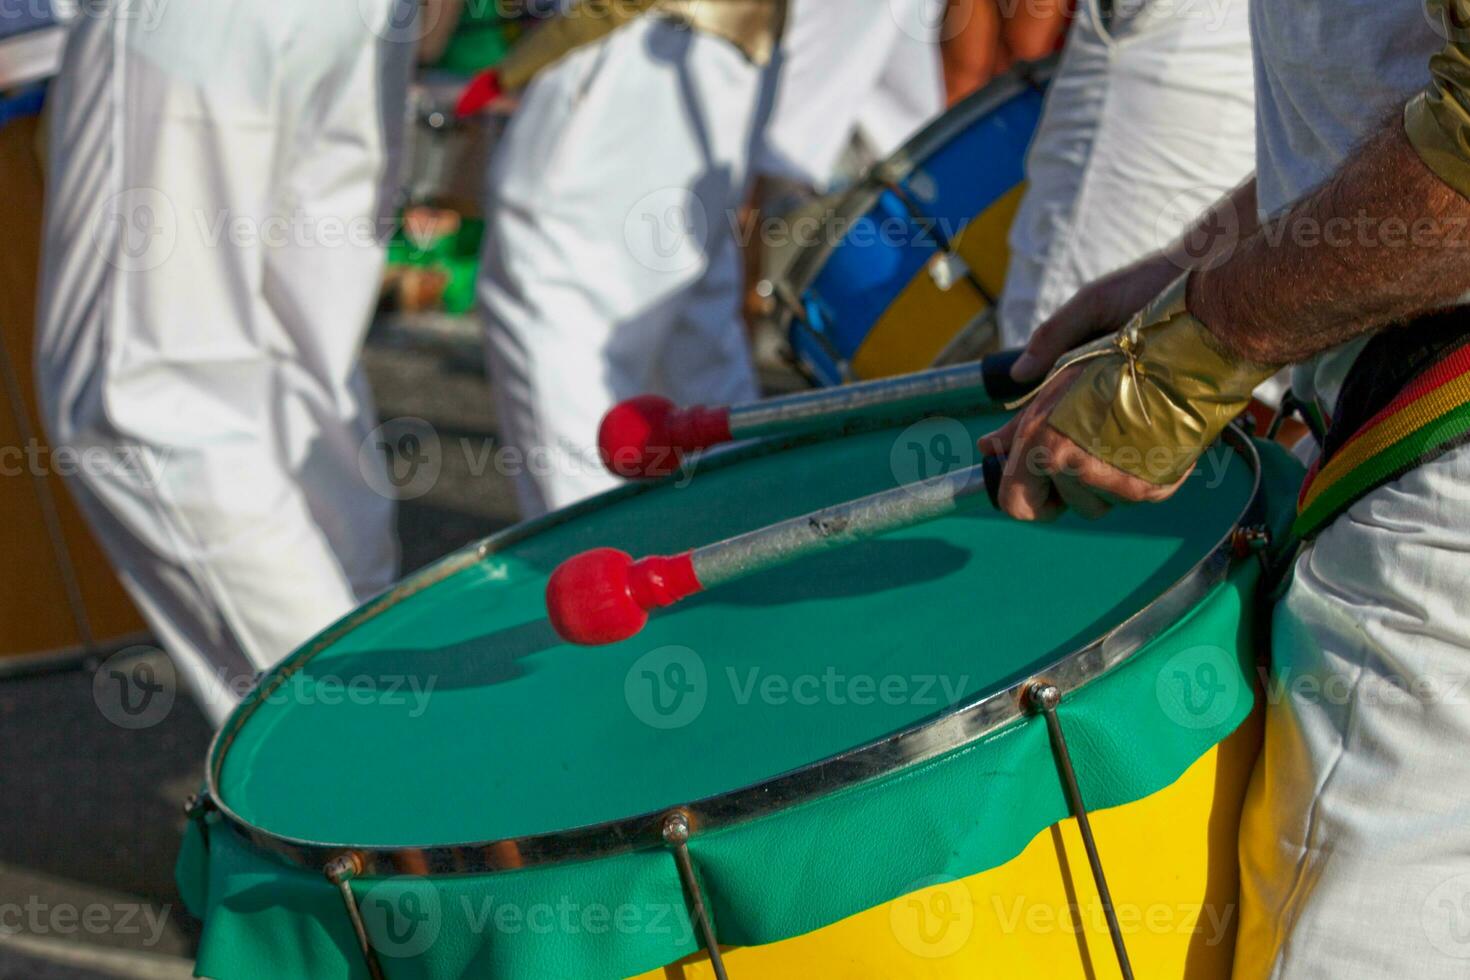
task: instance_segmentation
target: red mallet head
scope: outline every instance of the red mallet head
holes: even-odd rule
[[[605,645],[632,638],[644,628],[651,610],[672,604],[702,590],[689,554],[672,557],[650,557],[635,562],[629,554],[603,547],[567,559],[551,574],[546,591],[547,616],[561,639],[579,645]]]
[[[612,473],[630,479],[640,479],[664,477],[676,472],[685,455],[732,440],[728,410],[699,407],[681,410],[668,400],[657,396],[645,395],[621,403],[608,412],[599,429],[599,447],[604,463]]]

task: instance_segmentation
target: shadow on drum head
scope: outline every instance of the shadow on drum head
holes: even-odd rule
[[[414,649],[387,649],[341,655],[307,664],[299,673],[303,680],[325,680],[360,677],[417,680],[435,690],[451,690],[484,687],[512,682],[527,673],[527,668],[519,661],[563,644],[548,620],[542,618],[445,646]]]

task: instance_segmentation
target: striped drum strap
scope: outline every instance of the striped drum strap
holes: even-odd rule
[[[1309,473],[1301,494],[1293,533],[1303,540],[1311,538],[1369,493],[1470,440],[1470,310],[1457,310],[1387,329],[1372,340],[1355,362],[1339,401],[1321,458]]]

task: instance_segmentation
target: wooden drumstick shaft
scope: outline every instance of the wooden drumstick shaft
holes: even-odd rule
[[[987,456],[982,464],[933,479],[868,496],[803,515],[674,556],[654,556],[635,561],[626,553],[602,548],[572,557],[555,570],[546,589],[548,616],[559,635],[569,642],[592,646],[618,642],[636,635],[647,622],[648,614],[706,590],[815,554],[944,517],[988,499],[996,507],[1005,459]]]
[[[950,409],[997,407],[1026,393],[1030,386],[1014,382],[1009,372],[1020,354],[1020,350],[998,353],[980,361],[890,378],[722,408],[699,406],[682,409],[657,396],[643,396],[621,403],[606,415],[599,430],[599,446],[604,462],[612,472],[630,479],[667,476],[677,469],[685,456],[726,442],[761,437],[822,432],[846,423],[853,413],[881,406],[897,411],[917,408]]]

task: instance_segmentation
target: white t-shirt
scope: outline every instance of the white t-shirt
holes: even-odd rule
[[[1263,216],[1276,214],[1334,174],[1353,150],[1390,118],[1400,118],[1406,102],[1430,81],[1428,61],[1444,44],[1438,22],[1430,19],[1421,0],[1251,0],[1251,25],[1256,57],[1257,149],[1258,208]],[[1351,364],[1368,340],[1364,336],[1295,367],[1292,386],[1298,397],[1318,400],[1331,412]]]

